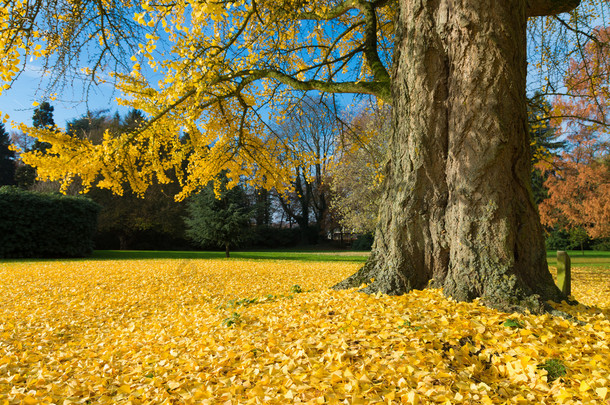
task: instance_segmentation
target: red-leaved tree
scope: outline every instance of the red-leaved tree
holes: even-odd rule
[[[596,34],[596,39],[583,46],[579,60],[572,60],[565,80],[566,94],[555,99],[553,108],[554,126],[564,134],[568,147],[562,156],[556,159],[552,174],[547,178],[545,185],[548,189],[549,198],[543,201],[539,207],[542,221],[546,225],[568,228],[583,227],[591,238],[610,237],[610,144],[609,140],[610,128],[610,28],[602,28]]]
[[[540,213],[543,224],[550,226],[561,226],[566,228],[583,227],[591,238],[610,237],[610,162],[607,155],[605,161],[594,161],[588,164],[571,160],[570,154],[566,153],[560,169],[545,182],[545,186],[549,189],[549,198],[543,201],[540,206]]]

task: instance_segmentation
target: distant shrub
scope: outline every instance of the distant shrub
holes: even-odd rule
[[[296,246],[301,240],[302,231],[298,228],[279,228],[268,226],[259,226],[254,229],[251,241],[250,242],[251,247],[260,248],[280,248]]]
[[[2,187],[0,191],[0,258],[53,257],[82,257],[90,254],[93,249],[93,237],[95,233],[97,224],[97,215],[101,206],[86,198],[66,196],[55,194],[44,194],[31,192],[12,187]]]
[[[374,237],[372,233],[369,233],[361,235],[353,242],[352,249],[352,250],[361,251],[367,251],[372,249],[373,241],[374,241]]]
[[[545,242],[547,250],[567,250],[570,246],[570,241],[569,234],[567,231],[559,229],[553,229],[546,237]]]
[[[593,244],[592,249],[598,251],[610,251],[610,238],[603,238],[601,239],[596,239]]]
[[[123,248],[129,250],[179,250],[184,251],[193,250],[197,247],[184,238],[181,238],[172,233],[154,229],[147,229],[135,231],[130,233],[127,243]],[[98,231],[94,238],[95,249],[102,250],[121,250],[120,237],[115,230],[111,230],[100,232],[98,228]]]

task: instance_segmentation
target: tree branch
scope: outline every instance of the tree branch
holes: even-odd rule
[[[580,4],[581,0],[528,0],[527,15],[529,17],[533,17],[550,15],[554,15],[570,11],[576,8]]]
[[[329,93],[361,93],[373,95],[382,99],[387,103],[391,103],[391,96],[389,82],[376,81],[366,82],[329,82],[317,80],[307,80],[301,81],[290,75],[276,70],[265,69],[259,70],[251,70],[248,79],[252,81],[265,78],[269,78],[274,79],[297,90],[305,91],[316,90]]]
[[[364,44],[365,48],[364,53],[366,57],[366,60],[373,73],[375,80],[382,82],[390,83],[390,77],[385,67],[379,57],[377,46],[377,17],[375,9],[371,3],[363,2],[361,9],[365,16],[365,32]]]

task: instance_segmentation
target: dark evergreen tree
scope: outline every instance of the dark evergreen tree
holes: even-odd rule
[[[33,126],[37,128],[56,128],[53,115],[54,107],[50,105],[47,101],[44,101],[35,108],[32,118]],[[31,188],[36,182],[37,173],[35,168],[31,166],[23,164],[16,166],[15,181],[18,186],[25,189]],[[36,140],[30,148],[26,148],[27,151],[35,150],[44,153],[52,146],[48,143]]]
[[[44,101],[35,109],[32,117],[33,121],[33,126],[37,128],[56,128],[53,115],[54,107],[50,105],[47,101]],[[36,140],[32,148],[33,150],[37,150],[45,153],[46,151],[51,145],[47,143]]]
[[[548,197],[547,190],[543,185],[548,175],[539,167],[539,162],[544,161],[550,166],[552,159],[557,156],[559,151],[565,148],[565,142],[558,140],[558,134],[555,129],[551,125],[549,115],[550,115],[551,105],[541,94],[537,94],[532,98],[528,100],[528,124],[530,139],[530,150],[533,168],[532,173],[532,189],[535,203],[538,204]]]
[[[41,128],[48,127],[54,128],[55,124],[53,115],[54,107],[49,104],[48,102],[44,101],[34,110],[33,119],[33,126],[37,128]]]
[[[132,132],[140,127],[146,122],[146,118],[142,112],[142,111],[135,109],[131,109],[126,115],[123,120],[122,127],[123,132]]]
[[[9,135],[6,131],[4,124],[0,123],[0,186],[5,185],[15,185],[15,152],[9,149],[10,142],[11,144]]]
[[[189,200],[187,208],[188,216],[184,219],[187,229],[186,233],[189,238],[202,247],[213,245],[225,248],[226,257],[230,257],[230,247],[247,240],[249,233],[249,228],[253,213],[249,206],[247,196],[243,188],[239,186],[230,189],[226,188],[227,181],[225,177],[222,182],[220,189],[220,198],[216,197],[213,185],[210,184]]]

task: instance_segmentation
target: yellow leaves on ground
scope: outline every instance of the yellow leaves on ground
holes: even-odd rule
[[[610,348],[610,311],[607,296],[594,292],[608,288],[607,277],[595,285],[586,285],[598,299],[598,308],[561,307],[587,323],[583,327],[562,318],[503,314],[474,303],[458,303],[445,299],[439,290],[418,291],[399,297],[366,295],[352,291],[335,292],[327,288],[357,270],[358,264],[276,261],[166,260],[130,261],[84,261],[11,262],[0,264],[0,403],[97,403],[228,403],[432,403],[603,403],[610,399]],[[540,365],[554,358],[565,364],[566,374],[552,382]]]
[[[610,268],[601,266],[581,267],[572,268],[572,292],[580,303],[590,306],[597,306],[605,308],[610,308]],[[555,277],[556,273],[556,267],[550,267],[551,272]]]

